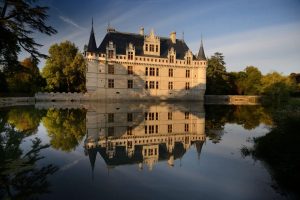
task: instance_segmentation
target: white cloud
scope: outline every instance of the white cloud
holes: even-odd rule
[[[71,25],[77,28],[83,30],[81,29],[85,29],[84,28],[80,26],[72,20],[71,19],[64,16],[62,16],[60,15],[59,17],[62,21]]]
[[[299,38],[300,32],[300,23],[293,23],[289,24],[280,25],[258,29],[245,32],[231,34],[215,38],[210,38],[205,41],[206,53],[209,57],[215,52],[222,52],[225,58],[229,71],[236,71],[244,69],[247,65],[254,65],[260,68],[263,73],[266,73],[274,70],[288,74],[292,72],[299,72],[300,68],[300,42]],[[199,45],[199,41],[192,42],[192,49],[197,49]]]

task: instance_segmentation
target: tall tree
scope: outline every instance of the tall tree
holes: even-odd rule
[[[30,53],[33,59],[37,60],[40,58],[46,58],[47,56],[39,52],[37,48],[42,46],[40,43],[39,45],[31,35],[37,31],[49,35],[55,34],[56,30],[52,27],[45,24],[45,22],[48,16],[47,14],[48,7],[36,5],[37,0],[4,0],[3,4],[0,4],[0,66],[8,67],[13,66],[17,64],[17,55],[22,49]]]
[[[43,77],[46,79],[47,84],[47,88],[49,91],[70,92],[85,92],[85,76],[86,64],[83,56],[79,53],[78,49],[75,44],[68,41],[66,41],[59,44],[52,45],[49,49],[49,57],[46,62],[46,64],[42,72]]]
[[[208,59],[207,76],[207,83],[206,94],[228,94],[230,87],[228,83],[228,73],[227,75],[225,64],[224,57],[222,53],[216,52],[215,54]]]

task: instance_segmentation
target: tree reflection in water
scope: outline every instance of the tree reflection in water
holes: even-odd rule
[[[10,120],[14,123],[7,123],[8,119],[11,119],[12,115],[5,111],[1,113],[0,118],[0,197],[4,199],[36,199],[41,194],[49,192],[49,188],[50,184],[47,179],[48,176],[53,174],[59,169],[55,166],[50,164],[45,166],[39,166],[38,161],[45,157],[40,156],[40,151],[49,147],[49,145],[41,144],[41,140],[37,138],[31,140],[32,144],[29,150],[24,153],[20,146],[23,141],[30,135],[29,130],[34,132],[37,127],[38,123],[29,127],[27,122],[26,128],[22,128],[18,124],[18,128],[15,127],[16,123],[16,120]],[[41,121],[37,118],[32,118],[27,121]],[[35,112],[29,109],[26,111]],[[37,114],[32,116],[38,116]],[[14,117],[13,119],[18,119]]]
[[[60,109],[53,109],[49,108],[46,115],[42,120],[43,124],[47,129],[48,135],[50,138],[51,147],[65,151],[69,152],[75,149],[81,141],[86,133],[85,130],[85,119],[86,111],[83,109],[68,109],[64,110]]]
[[[206,120],[205,127],[206,133],[209,139],[214,143],[219,143],[221,140],[224,133],[224,128],[225,124],[232,123],[242,125],[243,128],[247,130],[252,130],[258,126],[262,123],[266,125],[272,125],[272,118],[269,111],[265,108],[261,106],[249,106],[219,105],[205,105]]]

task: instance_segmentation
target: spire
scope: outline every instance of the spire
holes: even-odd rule
[[[197,157],[199,161],[200,157],[200,156],[202,148],[204,142],[198,141],[197,140],[195,144],[197,152]]]
[[[93,17],[92,19],[92,27],[90,35],[89,42],[87,47],[87,51],[90,52],[96,52],[97,50],[96,42],[93,28]]]
[[[92,170],[92,180],[94,177],[94,170],[96,158],[97,152],[97,150],[93,148],[94,149],[88,149],[88,154]]]
[[[204,51],[202,37],[202,33],[201,35],[201,42],[200,47],[197,58],[199,60],[206,60],[205,54]]]

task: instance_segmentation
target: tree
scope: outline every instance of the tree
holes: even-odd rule
[[[85,76],[86,64],[84,59],[82,55],[78,52],[78,48],[74,45],[76,44],[66,41],[59,44],[52,45],[49,49],[49,58],[47,59],[46,64],[42,72],[43,77],[46,79],[47,85],[47,90],[51,91],[68,92],[82,92],[86,91],[85,86]]]
[[[208,58],[207,77],[207,83],[206,94],[228,94],[230,87],[228,81],[229,81],[228,76],[225,65],[224,57],[222,53],[216,52],[209,60]]]
[[[256,95],[260,94],[261,86],[261,81],[262,75],[260,71],[256,67],[252,66],[249,66],[245,68],[245,70],[236,74],[234,83],[236,86],[236,93],[242,95]]]
[[[11,70],[6,70],[6,80],[8,88],[9,93],[20,93],[33,94],[38,91],[42,89],[41,88],[45,86],[45,81],[42,77],[37,66],[37,62],[36,62],[31,58],[25,58],[24,60],[15,67],[13,71]]]
[[[0,5],[0,66],[9,67],[13,66],[19,63],[17,61],[17,55],[22,49],[30,53],[34,60],[38,60],[38,58],[46,58],[47,56],[38,52],[37,48],[43,45],[36,43],[34,39],[31,35],[37,31],[43,33],[47,35],[51,35],[57,32],[54,28],[45,24],[45,22],[48,16],[46,13],[49,7],[40,6],[36,5],[36,1],[18,0],[4,0],[4,3]]]
[[[266,95],[266,99],[273,103],[279,103],[285,101],[287,101],[289,97],[291,91],[295,90],[295,85],[293,81],[289,78],[282,75],[277,72],[273,72],[266,75],[262,78],[262,86],[261,93],[265,95]]]

